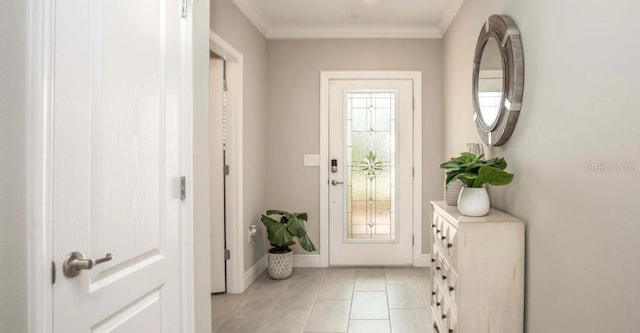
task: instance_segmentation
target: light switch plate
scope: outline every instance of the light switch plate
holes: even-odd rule
[[[319,154],[305,154],[304,157],[304,166],[319,166],[320,164],[320,158]]]

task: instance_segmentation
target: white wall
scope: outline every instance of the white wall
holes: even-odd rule
[[[0,6],[0,66],[0,269],[0,332],[27,332],[27,310],[26,201],[26,114],[25,109],[26,79],[26,19],[27,1],[1,1]]]
[[[633,168],[625,170],[593,171],[591,162],[627,163],[637,167],[640,160],[640,44],[639,1],[474,0],[466,2],[444,38],[446,152],[449,157],[464,149],[464,143],[479,141],[471,116],[471,66],[475,44],[482,23],[489,14],[504,13],[513,17],[522,34],[525,62],[524,100],[520,118],[511,139],[503,147],[489,149],[489,155],[505,156],[515,177],[511,185],[491,189],[491,204],[523,219],[527,224],[526,331],[531,333],[580,332],[637,332],[640,325],[640,291],[637,282],[640,271],[640,218],[637,211],[640,185],[640,170]]]
[[[440,40],[409,39],[366,39],[362,40],[270,40],[268,44],[268,101],[269,109],[268,126],[268,176],[267,185],[269,193],[267,203],[270,209],[282,209],[292,211],[304,211],[309,213],[307,229],[315,245],[319,248],[319,167],[303,167],[303,154],[319,154],[320,144],[320,72],[327,70],[409,70],[422,71],[423,137],[423,201],[442,200],[443,179],[439,172],[438,166],[442,155],[443,139],[443,126],[441,101],[442,51]],[[430,253],[431,244],[426,229],[423,241],[423,252]],[[430,209],[423,211],[423,220],[429,220]],[[305,253],[297,246],[293,249],[298,253]]]
[[[267,41],[230,0],[211,0],[211,29],[243,54],[243,140],[243,191],[244,203],[242,227],[244,238],[244,257],[245,273],[266,254],[266,246],[262,236],[254,237],[254,242],[249,245],[246,231],[251,224],[256,224],[260,235],[263,231],[260,220],[260,215],[267,209],[265,204],[267,195],[266,186],[267,173],[265,165],[267,158],[266,148],[267,134],[267,104],[266,85],[267,72],[266,59]],[[229,89],[234,89],[234,82],[229,82]]]

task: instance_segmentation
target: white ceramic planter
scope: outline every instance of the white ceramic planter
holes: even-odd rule
[[[458,209],[461,214],[468,216],[482,216],[486,215],[489,211],[490,207],[490,202],[488,194],[486,188],[477,188],[463,187],[458,198]]]
[[[289,251],[288,253],[278,254],[268,253],[268,275],[273,279],[280,280],[289,278],[291,276],[293,269],[293,251]]]

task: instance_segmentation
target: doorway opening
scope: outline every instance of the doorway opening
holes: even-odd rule
[[[210,89],[211,89],[209,126],[210,166],[210,206],[211,274],[211,293],[241,293],[246,288],[244,278],[243,245],[242,152],[242,87],[243,55],[211,30],[210,35]]]

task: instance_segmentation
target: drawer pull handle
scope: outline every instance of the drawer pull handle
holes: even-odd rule
[[[450,291],[454,291],[454,287],[449,287],[449,291],[452,292]]]
[[[435,262],[436,260],[437,259],[433,258],[432,257],[431,262]]]
[[[435,296],[436,294],[436,292],[434,291],[432,291],[432,296]]]
[[[443,314],[442,317],[442,319],[446,319],[447,317],[447,316]]]
[[[453,245],[449,243],[448,245],[447,243],[447,248],[451,248]]]
[[[447,276],[442,276],[442,280],[446,280],[447,278]]]
[[[435,228],[436,226],[436,225],[434,222],[432,225],[432,228]]]
[[[442,268],[440,266],[436,266],[436,270],[440,270]]]
[[[441,238],[442,240],[446,240],[446,236],[442,236]]]
[[[450,332],[448,333],[452,333],[455,332],[451,329],[447,330]]]
[[[438,302],[437,301],[436,306],[440,306],[441,304],[442,303]]]

